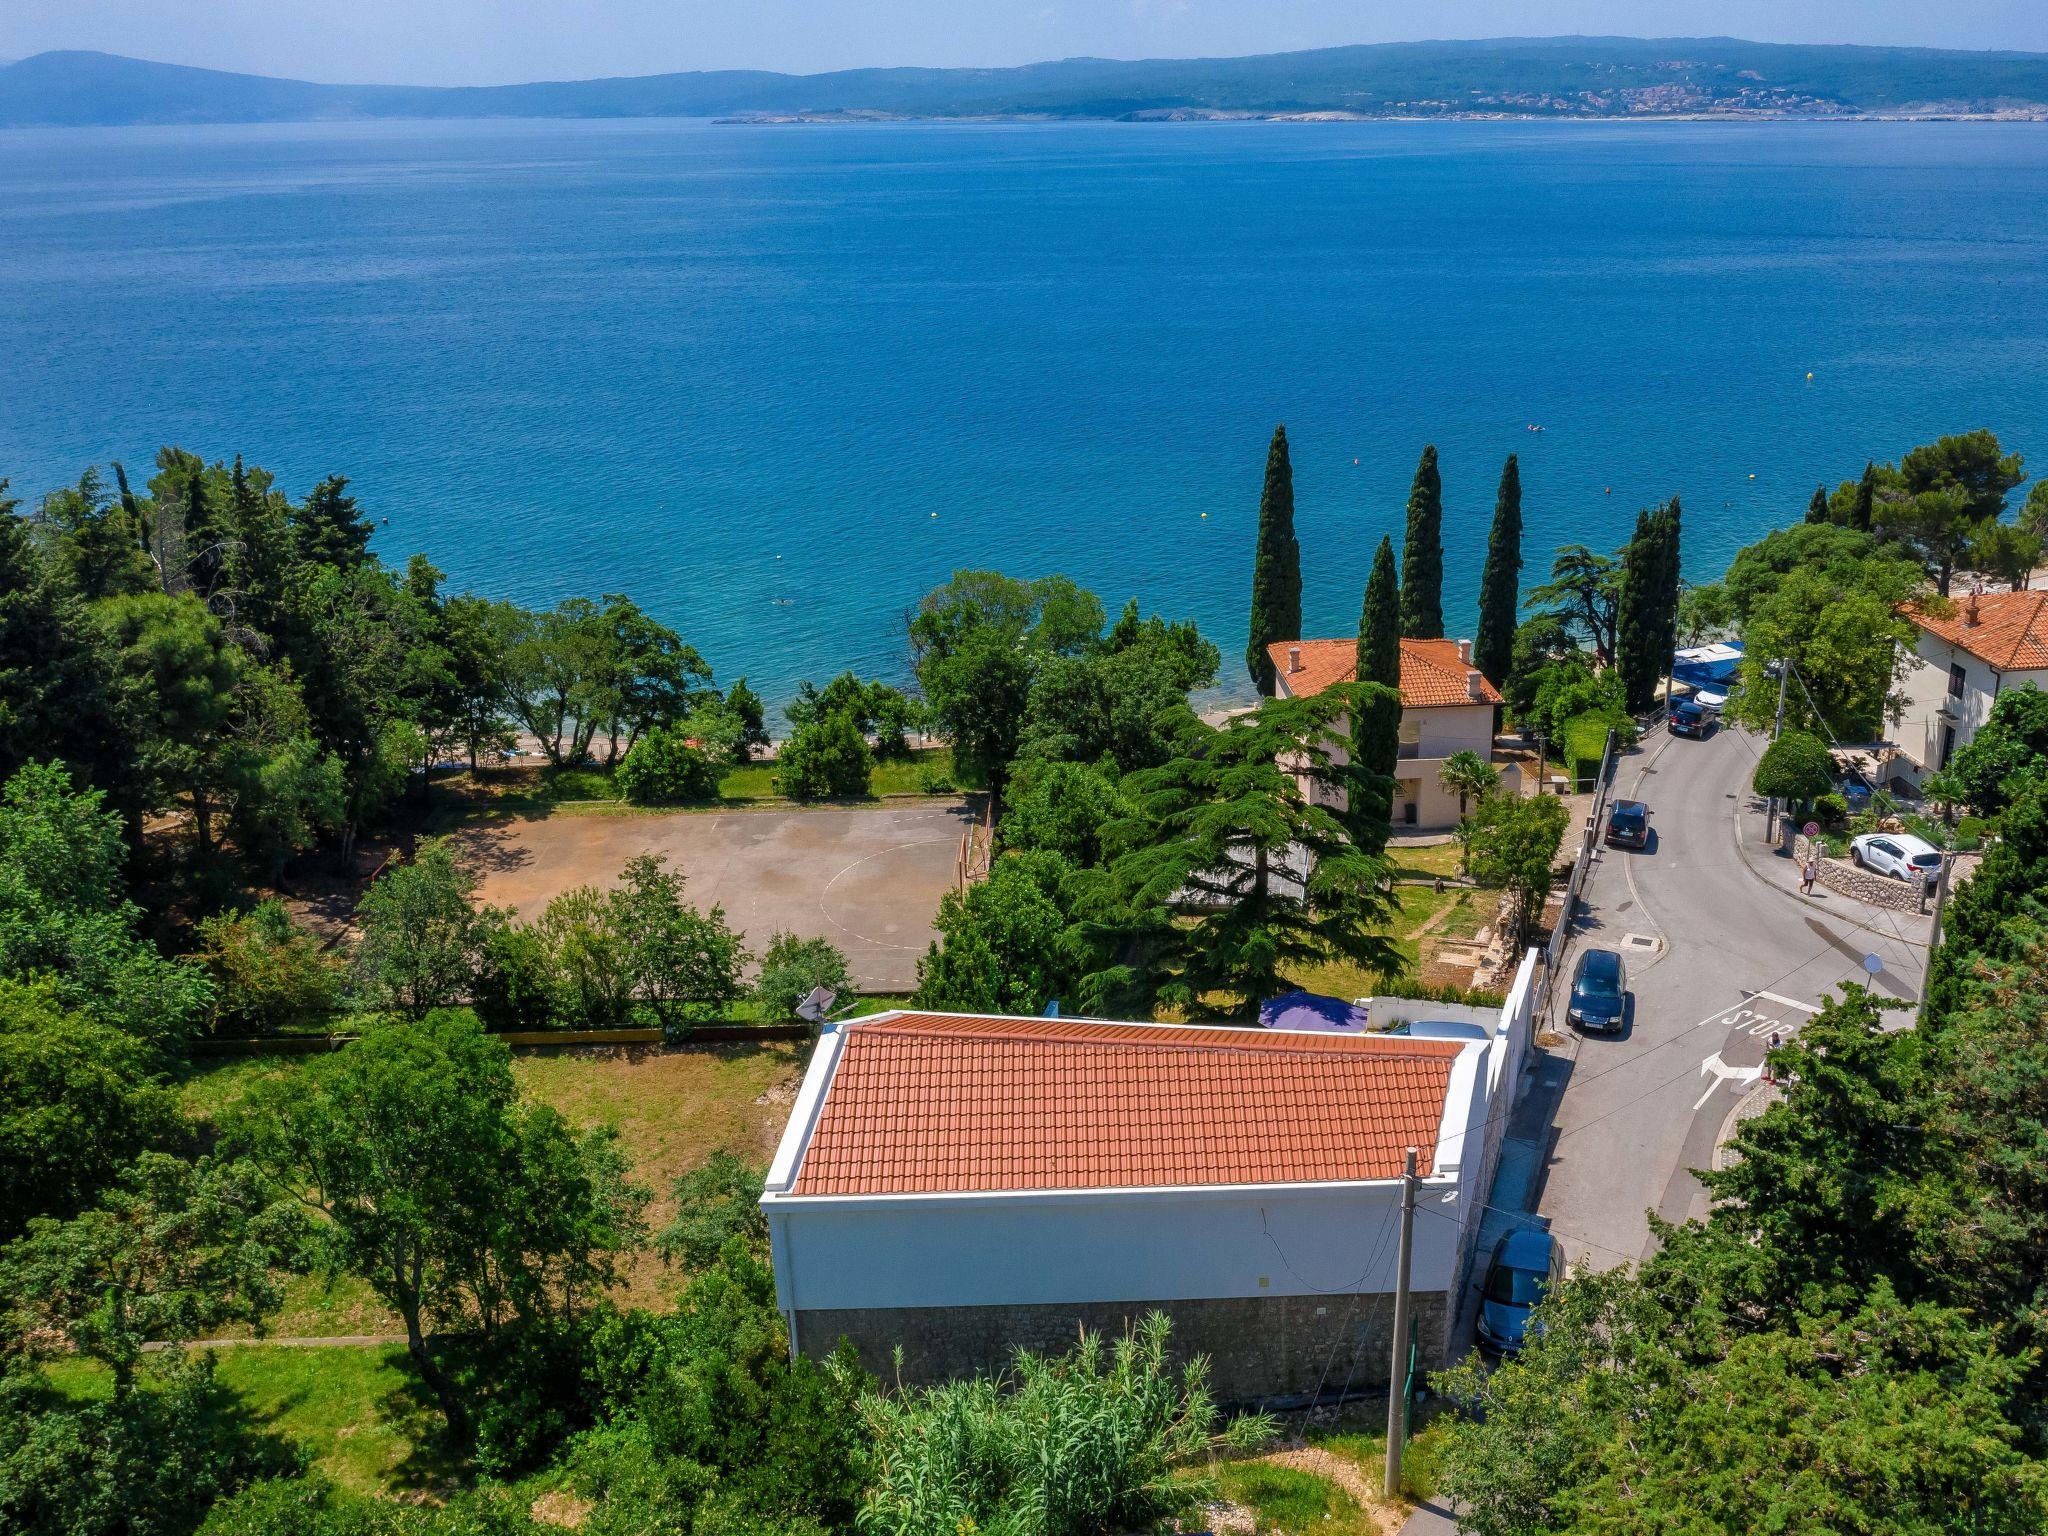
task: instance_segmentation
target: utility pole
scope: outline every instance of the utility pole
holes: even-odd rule
[[[1417,1149],[1411,1146],[1405,1150],[1391,1360],[1384,1495],[1389,1500],[1399,1495],[1407,1414],[1407,1375],[1409,1363],[1409,1316],[1413,1218],[1415,1214]]]

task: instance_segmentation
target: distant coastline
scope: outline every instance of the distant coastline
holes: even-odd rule
[[[0,126],[82,126],[424,119],[675,118],[800,126],[858,122],[1582,120],[2048,120],[2048,54],[1759,43],[1727,38],[1552,37],[1378,44],[1226,59],[1068,59],[993,69],[865,68],[810,75],[734,70],[487,86],[394,86],[315,83],[166,64],[96,52],[49,52],[0,66]]]
[[[857,126],[868,124],[1024,125],[1062,123],[1194,124],[1276,123],[1289,124],[1363,123],[1516,122],[1611,124],[1624,123],[1778,122],[1787,123],[2048,123],[2048,106],[1983,112],[1953,111],[1874,113],[1851,112],[1823,113],[1704,111],[1607,115],[1460,111],[1431,114],[1379,114],[1339,111],[1276,113],[1164,110],[1095,117],[1072,114],[910,114],[873,111],[733,114],[709,119],[718,126]]]

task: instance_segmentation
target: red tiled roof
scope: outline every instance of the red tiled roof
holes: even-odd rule
[[[1930,613],[1921,602],[1905,603],[1900,611],[1916,625],[1984,661],[1999,671],[2048,670],[2048,591],[2023,590],[2018,592],[1982,593],[1974,599],[1978,622],[1968,622],[1972,598],[1966,595],[1952,600],[1952,611],[1945,615]]]
[[[1386,1179],[1399,1176],[1406,1146],[1420,1149],[1419,1171],[1429,1172],[1458,1042],[1387,1036],[1308,1035],[1241,1028],[1175,1027],[1073,1020],[905,1014],[850,1026],[793,1187],[798,1196],[1070,1189]]]
[[[1467,674],[1475,669],[1459,658],[1457,641],[1447,639],[1429,640],[1404,638],[1400,642],[1400,685],[1404,708],[1429,708],[1501,703],[1501,695],[1482,675],[1479,680],[1480,696],[1475,699],[1468,690]],[[1334,685],[1355,680],[1356,640],[1308,640],[1270,643],[1268,653],[1291,695],[1311,697]],[[1298,646],[1301,653],[1300,671],[1290,671],[1291,650]]]

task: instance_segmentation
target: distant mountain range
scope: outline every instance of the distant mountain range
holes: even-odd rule
[[[714,71],[492,87],[418,87],[327,85],[163,64],[92,52],[48,52],[0,68],[0,125],[95,125],[415,118],[689,116],[825,121],[880,117],[1133,119],[1494,116],[1608,118],[1675,116],[2048,116],[2048,54],[1757,43],[1736,40],[1561,37],[1368,45],[1230,59],[1120,61],[1080,58],[1002,69],[863,69],[804,76],[757,71]]]

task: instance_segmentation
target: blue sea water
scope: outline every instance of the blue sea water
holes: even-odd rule
[[[1520,454],[1532,568],[1560,541],[1615,545],[1652,498],[1684,497],[1688,575],[1711,578],[1759,530],[1798,518],[1811,491],[1940,432],[1989,425],[2048,464],[2048,132],[2035,125],[1731,124],[937,125],[783,128],[666,121],[335,125],[0,132],[0,473],[30,497],[114,457],[138,469],[162,442],[270,465],[295,495],[334,469],[351,474],[389,557],[425,550],[458,586],[541,605],[570,594],[627,591],[772,699],[838,671],[903,672],[902,611],[956,566],[1068,572],[1106,597],[1201,621],[1239,688],[1250,554],[1267,434],[1283,420],[1293,443],[1309,629],[1349,633],[1372,546],[1398,528],[1418,450],[1442,453],[1450,623],[1467,633],[1500,462]]]

